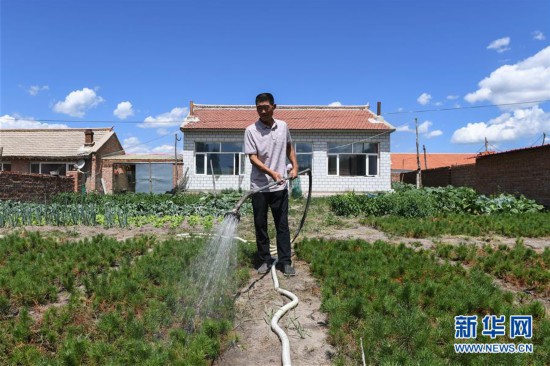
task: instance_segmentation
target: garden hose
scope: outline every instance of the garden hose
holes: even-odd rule
[[[271,323],[271,328],[278,336],[281,341],[282,347],[282,366],[291,366],[290,350],[290,346],[288,337],[286,334],[278,324],[279,319],[287,312],[298,305],[299,301],[297,296],[291,292],[281,288],[279,286],[278,278],[276,272],[276,267],[277,261],[276,259],[271,268],[271,273],[274,285],[275,290],[279,293],[293,300],[283,306],[276,312],[272,318]]]

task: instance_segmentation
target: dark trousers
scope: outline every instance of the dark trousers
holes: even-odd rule
[[[278,257],[278,262],[282,265],[291,264],[291,251],[290,234],[288,224],[288,189],[274,192],[260,192],[252,195],[252,200],[256,238],[259,259],[264,262],[271,263],[270,247],[270,240],[268,234],[268,225],[267,218],[268,206],[271,210],[276,228],[276,237]]]

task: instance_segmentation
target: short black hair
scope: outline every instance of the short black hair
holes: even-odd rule
[[[258,105],[258,103],[267,101],[272,105],[276,104],[275,103],[273,95],[270,93],[262,93],[257,95],[255,100],[255,104]]]

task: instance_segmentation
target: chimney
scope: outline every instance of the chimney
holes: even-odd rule
[[[93,137],[94,133],[91,129],[87,129],[84,131],[85,137],[85,141],[84,145],[87,146],[93,146],[94,144]]]
[[[194,115],[194,104],[192,100],[191,100],[189,104],[189,115],[192,116]]]
[[[381,114],[381,103],[379,100],[377,103],[377,115],[380,116]]]

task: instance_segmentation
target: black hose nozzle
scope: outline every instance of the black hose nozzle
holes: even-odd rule
[[[239,212],[238,209],[234,209],[225,213],[224,218],[233,217],[239,222],[241,217]]]

